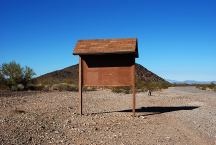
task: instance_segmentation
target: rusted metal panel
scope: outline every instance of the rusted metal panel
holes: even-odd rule
[[[83,85],[86,86],[131,86],[132,82],[131,77],[127,77],[132,75],[132,71],[131,71],[130,67],[121,67],[123,68],[118,67],[100,68],[92,68],[84,67]]]
[[[85,56],[81,56],[83,61],[83,85],[86,86],[129,86],[133,85],[133,78],[129,76],[133,76],[134,72],[132,68],[135,60],[134,56],[130,54],[123,54],[121,55],[99,55],[91,56],[87,55]]]

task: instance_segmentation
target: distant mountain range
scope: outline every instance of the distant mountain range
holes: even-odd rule
[[[68,83],[77,85],[78,83],[78,64],[76,65],[70,66],[63,69],[54,71],[43,75],[36,78],[33,80],[37,80],[35,81],[42,84],[53,84],[64,83]],[[136,64],[136,79],[139,81],[150,82],[154,82],[167,83],[170,84],[166,80],[160,77],[154,73],[150,71],[141,65],[140,64]]]
[[[213,83],[216,84],[216,81],[199,81],[191,80],[179,81],[167,79],[167,81],[173,84],[209,84]]]

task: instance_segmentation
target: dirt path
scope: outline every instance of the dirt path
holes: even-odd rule
[[[131,94],[114,94],[108,90],[104,90],[84,93],[84,116],[77,115],[78,103],[77,93],[71,92],[28,93],[23,94],[19,93],[14,95],[5,94],[0,97],[0,144],[89,144],[115,144],[119,145],[146,144],[177,145],[187,144],[190,145],[200,145],[207,144],[212,145],[216,144],[216,93],[199,90],[193,87],[179,87],[166,89],[160,92],[154,92],[152,97],[147,96],[146,93],[137,93],[137,117],[133,118],[131,115]]]

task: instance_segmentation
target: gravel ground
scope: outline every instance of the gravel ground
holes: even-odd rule
[[[84,105],[84,116],[77,115],[78,109],[78,103],[79,99],[76,92],[34,92],[0,93],[0,144],[39,144],[43,145],[50,144],[74,145],[83,144],[93,144],[128,145],[136,144],[137,145],[149,144],[174,145],[201,145],[208,144],[212,145],[216,144],[216,93],[208,91],[203,91],[199,90],[194,87],[177,87],[157,92],[153,92],[153,96],[149,96],[145,93],[137,93],[137,110],[136,116],[134,119],[131,112],[132,98],[132,94],[117,94],[113,93],[109,90],[102,90],[83,93]]]

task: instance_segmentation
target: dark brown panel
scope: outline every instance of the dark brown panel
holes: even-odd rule
[[[133,85],[133,80],[132,76],[134,75],[133,66],[135,59],[133,55],[131,54],[125,54],[123,55],[95,55],[81,56],[83,60],[83,85],[86,86],[129,86]]]

